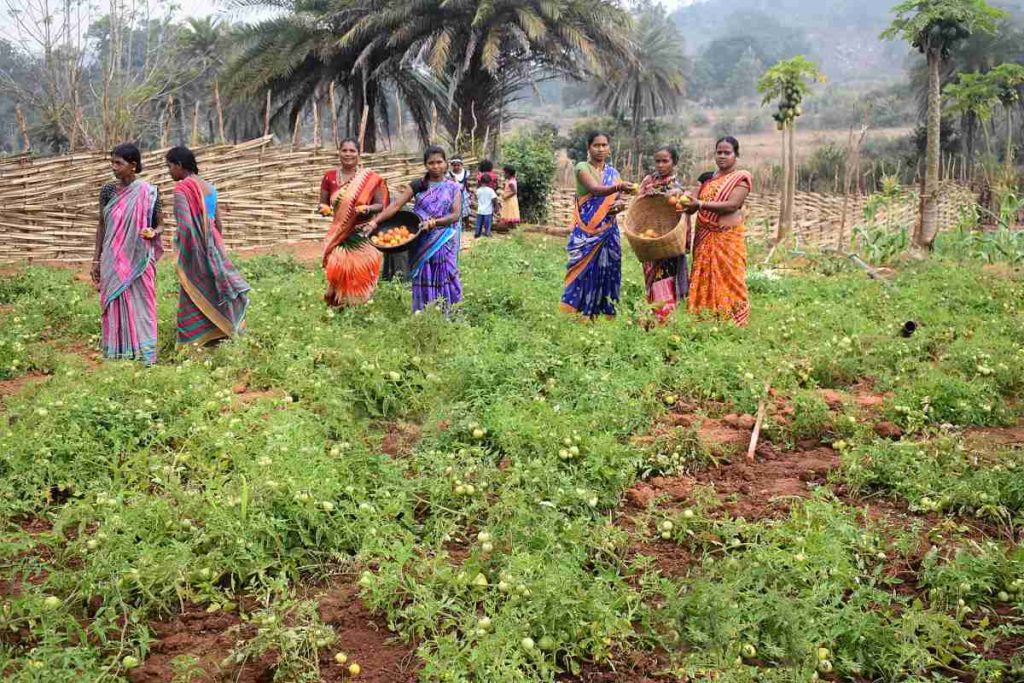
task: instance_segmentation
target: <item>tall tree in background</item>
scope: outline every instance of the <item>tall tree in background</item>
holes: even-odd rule
[[[796,188],[795,121],[802,113],[801,104],[812,82],[825,82],[825,77],[815,64],[801,55],[789,59],[779,62],[767,70],[758,81],[757,88],[763,97],[762,104],[777,102],[777,110],[772,116],[782,134],[782,196],[780,202],[780,214],[778,227],[773,246],[780,244],[792,234],[794,205]]]
[[[928,72],[927,138],[925,161],[925,183],[921,217],[910,247],[912,254],[922,257],[932,249],[938,229],[938,192],[940,165],[941,106],[940,87],[942,63],[949,58],[954,46],[976,32],[993,32],[997,21],[1004,13],[991,7],[983,0],[906,0],[893,8],[895,19],[881,37],[888,39],[899,38],[908,42],[926,57]]]
[[[1004,160],[1004,166],[1007,179],[1011,177],[1013,169],[1013,113],[1020,101],[1020,89],[1024,82],[1024,66],[1013,63],[1003,63],[991,70],[987,75],[999,101],[1003,106],[1006,117],[1006,134]]]
[[[418,1],[364,0],[359,3],[359,17],[339,41],[343,47],[378,46],[387,50],[392,61],[425,66],[431,75],[446,85],[450,105],[441,108],[445,124],[454,137],[460,127],[469,127],[474,121],[479,131],[490,130],[496,146],[502,124],[509,116],[509,100],[521,87],[538,79],[555,74],[579,78],[602,71],[609,64],[620,65],[630,52],[627,36],[629,16],[612,0],[422,0]]]
[[[670,21],[661,6],[644,5],[635,17],[630,36],[633,58],[601,79],[595,89],[596,99],[603,108],[613,115],[627,118],[631,124],[632,138],[630,163],[635,169],[640,167],[638,156],[641,121],[676,111],[685,93],[685,58],[682,38],[675,24]]]
[[[979,122],[982,126],[990,118],[993,107],[998,98],[997,92],[986,74],[975,72],[960,73],[956,82],[949,84],[943,89],[952,111],[961,115],[961,127],[964,137],[964,165],[969,175],[973,180],[975,169],[975,143]]]

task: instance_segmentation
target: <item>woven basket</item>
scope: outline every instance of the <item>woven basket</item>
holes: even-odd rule
[[[654,261],[677,257],[686,252],[686,233],[684,217],[671,206],[663,195],[651,195],[637,198],[631,204],[622,221],[626,236],[636,256],[642,261]],[[652,230],[659,235],[653,238],[641,235],[644,230]]]

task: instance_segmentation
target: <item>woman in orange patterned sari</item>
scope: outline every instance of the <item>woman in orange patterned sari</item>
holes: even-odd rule
[[[360,155],[358,141],[349,137],[340,143],[340,168],[326,172],[321,187],[321,203],[333,208],[332,225],[325,239],[322,262],[328,284],[324,299],[331,306],[361,305],[370,299],[380,276],[382,256],[356,228],[385,207],[390,200],[385,180],[371,170],[359,168]]]
[[[715,315],[730,318],[739,326],[747,325],[750,312],[746,283],[746,264],[747,256],[743,220],[743,204],[752,187],[752,178],[749,172],[735,169],[740,145],[734,137],[728,136],[716,141],[716,162],[718,170],[711,179],[701,185],[698,198],[687,205],[686,213],[697,214],[693,259],[688,300],[688,311],[692,313],[710,312]]]

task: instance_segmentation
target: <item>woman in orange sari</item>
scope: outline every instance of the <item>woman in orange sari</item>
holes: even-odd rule
[[[331,306],[359,305],[370,299],[380,276],[382,256],[356,228],[385,207],[390,202],[386,182],[374,171],[359,168],[360,156],[358,141],[347,137],[340,145],[340,168],[326,172],[321,185],[321,205],[325,204],[333,210],[332,224],[324,243],[322,264],[326,271],[327,289],[323,299]]]
[[[752,187],[752,178],[749,172],[735,168],[739,151],[739,142],[731,135],[716,141],[716,164],[719,170],[700,187],[698,198],[687,204],[686,212],[697,216],[688,302],[688,311],[694,313],[709,312],[718,316],[731,318],[736,324],[742,326],[748,323],[750,311],[746,283],[746,265],[747,253],[743,220],[743,204]]]

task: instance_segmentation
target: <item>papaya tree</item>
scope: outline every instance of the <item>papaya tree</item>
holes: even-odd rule
[[[983,0],[906,0],[893,7],[894,20],[882,34],[883,39],[903,39],[925,56],[928,74],[928,85],[924,193],[920,218],[911,243],[911,254],[921,257],[933,248],[938,228],[938,193],[940,162],[940,131],[941,113],[940,80],[941,68],[955,46],[976,32],[990,33],[995,30],[997,22],[1005,13],[990,6]]]
[[[760,78],[757,85],[758,91],[763,96],[762,105],[777,102],[777,110],[772,116],[782,134],[782,192],[778,228],[772,246],[782,243],[793,231],[793,209],[796,189],[795,122],[802,112],[801,104],[812,82],[825,82],[825,77],[815,64],[801,55],[780,61],[768,69]]]
[[[974,163],[975,143],[978,125],[991,117],[992,109],[998,98],[997,91],[988,75],[976,72],[961,72],[956,81],[947,85],[944,90],[950,110],[961,115],[961,127],[964,137],[963,157],[964,165],[973,180],[975,170]]]
[[[1020,89],[1024,82],[1024,66],[1016,63],[1004,63],[991,70],[987,75],[989,81],[1005,111],[1006,119],[1006,133],[1004,162],[1008,179],[1012,173],[1013,161],[1013,112],[1020,99]]]

